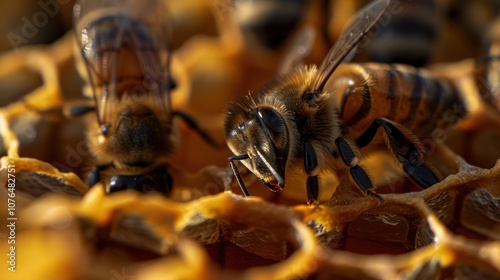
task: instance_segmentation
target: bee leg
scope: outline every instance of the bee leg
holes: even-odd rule
[[[173,113],[172,111],[172,116],[180,117],[189,127],[195,131],[208,143],[212,146],[218,148],[222,145],[216,141],[206,132],[199,127],[195,119],[187,113],[179,111],[174,111]]]
[[[407,173],[410,178],[423,188],[427,188],[439,182],[438,176],[427,166],[423,162],[424,152],[419,140],[411,132],[402,126],[386,119],[380,118],[374,121],[373,123],[356,141],[359,147],[365,146],[372,140],[380,126],[382,126],[385,132],[385,136],[388,141],[389,150],[394,154],[400,163],[402,163],[404,171]]]
[[[249,196],[249,194],[245,186],[237,168],[235,164],[234,165],[234,160],[239,160],[248,159],[248,155],[241,155],[239,156],[233,156],[228,158],[232,170],[243,193],[245,196],[245,197]]]
[[[317,173],[318,175],[318,163],[316,154],[314,148],[310,142],[304,142],[304,166],[305,170],[308,175],[307,182],[307,205],[318,205],[319,191]]]
[[[317,176],[308,176],[307,181],[307,205],[317,206],[319,203],[318,199],[319,193],[318,179]]]
[[[430,187],[440,181],[436,175],[430,168],[421,163],[417,164],[404,164],[403,167],[404,170],[411,178],[413,180],[420,186],[425,189]]]
[[[381,196],[375,193],[370,190],[373,186],[371,180],[366,172],[362,167],[358,165],[358,159],[355,154],[352,148],[349,144],[343,137],[338,137],[335,142],[338,148],[340,156],[343,161],[349,168],[350,173],[352,177],[358,186],[368,195],[376,198],[383,202],[383,200]]]
[[[104,165],[102,166],[97,166],[93,167],[88,176],[87,185],[90,187],[94,186],[96,184],[101,180],[100,175],[101,172],[109,167],[109,165]]]

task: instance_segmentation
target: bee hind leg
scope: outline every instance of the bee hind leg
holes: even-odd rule
[[[340,156],[343,161],[349,168],[350,173],[352,177],[356,183],[361,189],[364,192],[368,195],[376,198],[383,202],[383,198],[379,195],[370,190],[373,186],[372,182],[370,178],[366,172],[362,167],[358,165],[358,160],[352,148],[347,141],[342,137],[338,137],[335,142],[337,146]]]
[[[383,118],[380,118],[375,120],[371,126],[356,140],[358,147],[363,147],[370,143],[377,131],[382,125],[389,149],[403,166],[403,169],[411,179],[424,189],[429,187],[440,181],[438,176],[431,167],[427,166],[424,162],[424,154],[422,145],[416,136],[410,131],[403,126]]]

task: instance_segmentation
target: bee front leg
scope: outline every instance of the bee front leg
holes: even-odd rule
[[[249,194],[240,175],[238,170],[234,162],[236,160],[242,160],[250,158],[247,156],[249,155],[240,155],[238,156],[233,156],[228,158],[232,170],[234,174],[241,189],[241,190],[245,197],[247,197],[250,195]]]
[[[304,142],[304,167],[307,174],[308,175],[306,187],[307,191],[307,205],[318,205],[319,189],[318,184],[318,180],[317,176],[319,167],[318,168],[318,163],[316,153],[313,146],[310,142]]]
[[[105,165],[101,166],[94,166],[88,175],[87,185],[90,187],[92,187],[100,181],[101,179],[100,175],[102,171],[108,168],[110,166],[108,165]]]
[[[425,165],[423,161],[424,157],[423,149],[417,137],[410,131],[403,126],[386,119],[380,118],[374,121],[373,123],[356,141],[359,147],[365,146],[371,142],[380,126],[382,126],[384,130],[384,136],[386,137],[389,149],[402,164],[404,170],[410,178],[423,188],[427,188],[440,181],[438,175],[433,171],[431,167]]]
[[[343,161],[349,168],[350,173],[352,177],[358,186],[365,192],[370,196],[375,197],[382,202],[383,200],[381,196],[375,193],[370,190],[373,186],[372,182],[365,170],[360,166],[358,164],[358,159],[355,154],[353,150],[347,141],[342,137],[338,137],[335,142],[338,148],[340,156]]]

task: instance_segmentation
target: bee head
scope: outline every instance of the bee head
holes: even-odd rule
[[[235,155],[245,155],[249,157],[241,162],[253,173],[271,190],[276,191],[283,189],[285,185],[285,168],[289,151],[289,132],[285,121],[282,115],[276,110],[270,107],[260,106],[256,108],[247,110],[239,110],[235,107],[229,108],[228,117],[225,124],[225,137],[227,145]]]
[[[105,133],[101,131],[102,136],[88,138],[94,142],[95,150],[99,151],[101,157],[132,166],[147,166],[154,162],[161,156],[169,155],[175,147],[174,143],[171,143],[172,128],[169,122],[164,121],[158,114],[155,109],[140,103],[128,103],[126,104],[120,104],[113,110],[114,114],[110,118]]]

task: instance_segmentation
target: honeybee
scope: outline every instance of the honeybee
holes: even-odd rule
[[[429,135],[434,128],[446,128],[466,116],[467,110],[460,93],[452,82],[442,78],[433,77],[430,73],[409,66],[377,64],[343,64],[353,57],[360,42],[375,25],[390,4],[390,0],[377,0],[366,6],[353,17],[320,66],[298,66],[290,68],[255,93],[236,100],[228,105],[225,123],[225,137],[227,145],[235,155],[229,158],[229,163],[245,196],[248,192],[236,167],[235,161],[240,161],[272,191],[281,191],[285,186],[285,174],[306,176],[307,204],[317,206],[319,193],[318,176],[328,172],[341,173],[348,171],[361,190],[370,195],[381,198],[370,190],[373,185],[367,173],[360,165],[361,149],[368,151],[385,140],[388,149],[397,159],[408,176],[421,187],[427,188],[443,179],[438,170],[425,160],[424,149],[417,136]],[[296,65],[305,49],[299,43],[296,54],[290,54],[287,59],[292,62],[283,65]],[[383,135],[376,133],[381,126]]]
[[[74,7],[74,28],[78,49],[79,71],[87,83],[84,93],[90,100],[84,104],[71,107],[68,114],[75,116],[95,110],[97,119],[92,119],[89,123],[87,136],[90,149],[97,162],[96,167],[90,173],[88,182],[90,186],[102,181],[107,193],[131,188],[142,192],[155,191],[168,195],[172,187],[172,176],[167,172],[168,159],[176,149],[179,141],[179,131],[172,118],[179,117],[210,141],[210,137],[198,128],[194,120],[184,113],[171,110],[170,91],[175,85],[171,77],[169,65],[171,57],[170,36],[170,25],[166,1],[156,0],[137,1],[131,0],[79,0]]]

